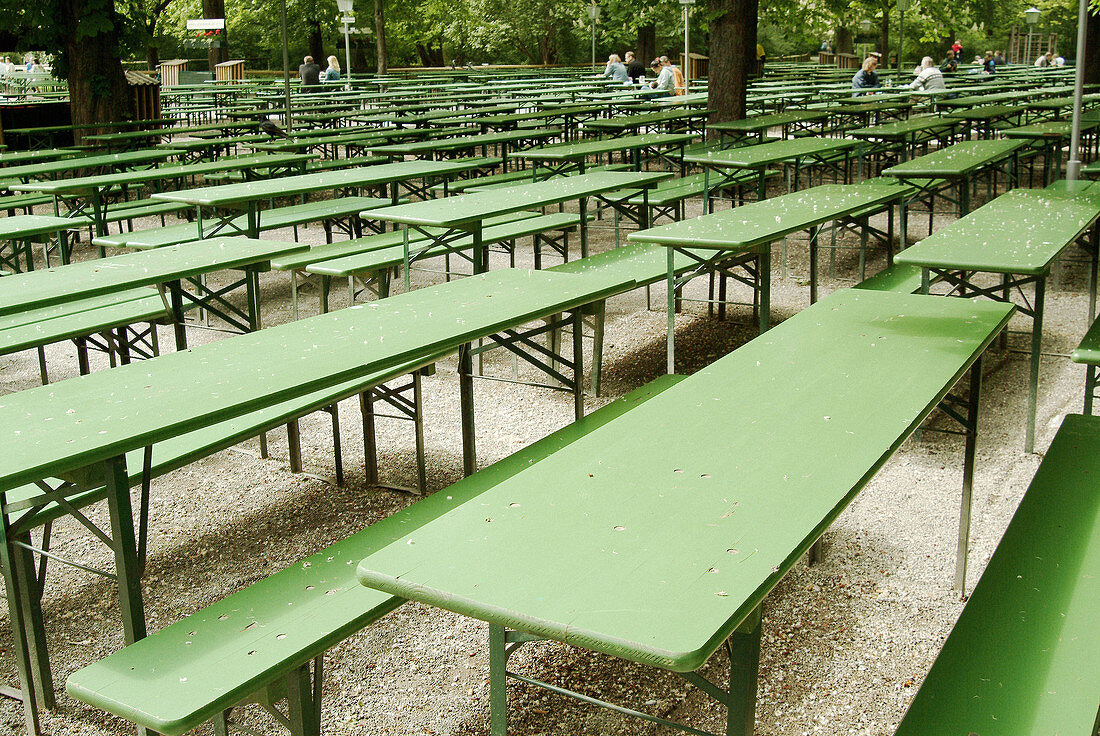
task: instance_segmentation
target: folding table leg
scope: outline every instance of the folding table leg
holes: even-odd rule
[[[0,521],[0,569],[3,573],[9,617],[12,629],[13,647],[20,686],[25,722],[27,733],[36,736],[40,733],[38,710],[31,673],[31,662],[27,647],[27,633],[20,603],[18,576],[13,560],[15,549],[8,536],[6,513]]]
[[[1033,324],[1031,346],[1031,359],[1028,392],[1028,411],[1025,441],[1025,452],[1030,453],[1034,452],[1036,428],[1037,402],[1037,388],[1040,370],[1042,326],[1045,296],[1046,277],[1041,277],[1035,280],[1035,292],[1033,312]]]
[[[759,660],[761,641],[761,606],[758,606],[725,643],[730,662],[729,693],[727,716],[726,736],[752,736],[755,724],[755,711]]]
[[[982,376],[982,359],[980,355],[970,368],[970,386],[965,431],[965,438],[962,491],[960,509],[955,582],[955,592],[962,598],[965,594],[965,581],[967,569],[969,535],[978,416]]]
[[[125,643],[129,644],[146,637],[146,627],[143,606],[136,538],[126,465],[124,455],[104,462],[106,492],[112,532],[112,542],[119,593],[119,603],[124,632]]]
[[[507,728],[507,672],[506,633],[504,627],[496,624],[490,624],[489,638],[490,692],[490,736],[506,736]]]

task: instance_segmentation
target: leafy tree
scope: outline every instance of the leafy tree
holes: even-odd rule
[[[53,69],[57,76],[68,80],[72,119],[76,126],[94,126],[90,131],[78,127],[76,135],[78,141],[87,133],[100,131],[96,124],[133,118],[133,96],[123,74],[121,59],[121,44],[127,29],[123,18],[116,9],[114,0],[41,0],[33,3],[10,4],[5,13],[0,14],[0,32],[11,32],[18,40],[20,50],[56,50]]]

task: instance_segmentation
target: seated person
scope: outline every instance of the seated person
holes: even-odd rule
[[[660,59],[654,59],[651,63],[651,70],[658,76],[654,82],[650,83],[650,87],[664,93],[666,96],[675,96],[675,78],[671,66],[662,66]]]
[[[939,90],[946,89],[946,85],[941,70],[935,66],[933,58],[929,56],[925,56],[922,61],[916,79],[908,86],[912,89],[931,90]]]
[[[628,82],[628,75],[627,68],[622,62],[618,54],[610,54],[608,61],[602,76],[605,77],[611,77],[615,82],[624,83]]]
[[[955,72],[958,68],[958,62],[953,51],[948,49],[946,57],[939,67],[941,72]]]
[[[880,61],[872,54],[865,59],[860,70],[853,76],[852,81],[853,96],[858,96],[864,90],[872,90],[879,87],[879,79],[876,70]],[[870,91],[865,94],[871,94]]]

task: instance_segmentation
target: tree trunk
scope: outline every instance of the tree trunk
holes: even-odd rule
[[[159,48],[157,47],[155,37],[157,19],[155,15],[148,23],[147,31],[149,36],[146,52],[148,69],[153,73],[156,73],[160,63],[159,52]]]
[[[308,42],[309,54],[313,57],[315,62],[321,66],[323,71],[327,66],[326,55],[324,49],[321,25],[319,21],[311,18],[308,22],[309,31]]]
[[[374,21],[376,44],[376,63],[377,73],[382,74],[386,73],[388,68],[387,61],[387,55],[385,33],[384,10],[384,5],[383,0],[374,0]]]
[[[57,22],[67,30],[59,36],[64,40],[62,70],[68,81],[72,122],[74,126],[74,142],[79,145],[85,135],[105,133],[107,129],[93,127],[89,129],[83,126],[133,119],[134,113],[134,97],[123,73],[118,46],[122,20],[115,11],[112,2],[107,12],[97,3],[90,9],[84,0],[59,0]],[[100,15],[105,12],[109,14],[110,22],[104,26],[95,25],[99,30],[93,34],[86,35],[75,33],[87,17]]]
[[[1090,13],[1087,20],[1086,31],[1086,41],[1085,48],[1076,50],[1077,54],[1085,53],[1085,61],[1084,84],[1100,84],[1100,15]]]
[[[227,28],[221,32],[221,45],[208,48],[208,59],[210,72],[213,73],[216,65],[228,61]],[[203,0],[203,17],[207,19],[225,19],[225,7],[224,0]]]
[[[892,68],[890,64],[890,40],[889,25],[890,21],[889,14],[889,7],[884,3],[878,51],[882,54],[881,65],[884,68]]]
[[[746,95],[749,78],[756,65],[756,33],[758,9],[758,0],[708,0],[708,11],[711,18],[710,35],[710,50],[708,86],[710,93],[709,103],[712,110],[708,120],[710,124],[745,118],[746,111]],[[708,138],[717,138],[717,131],[708,131]]]
[[[854,44],[853,35],[849,29],[839,25],[835,30],[835,36],[836,44],[835,49],[836,53],[854,54]]]
[[[647,70],[652,59],[656,58],[656,37],[654,24],[653,24],[638,27],[635,51],[636,58],[643,63]]]

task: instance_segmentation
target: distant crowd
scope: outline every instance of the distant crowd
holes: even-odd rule
[[[932,56],[925,56],[917,67],[913,70],[914,80],[906,86],[914,90],[940,90],[947,89],[943,74],[958,72],[960,60],[965,58],[965,51],[957,39],[938,66]],[[882,86],[877,71],[881,63],[881,53],[871,52],[852,79],[853,96],[868,94]],[[1002,51],[987,50],[984,55],[976,55],[973,60],[975,68],[969,72],[990,76],[995,75],[997,68],[1006,65],[1006,60]],[[1049,51],[1035,59],[1034,67],[1064,66],[1065,59],[1053,51]]]
[[[11,57],[5,56],[0,62],[0,75],[8,74],[17,71],[23,71],[32,73],[39,72],[43,73],[46,71],[37,58],[28,55],[24,57],[22,63],[19,64],[13,63]]]

